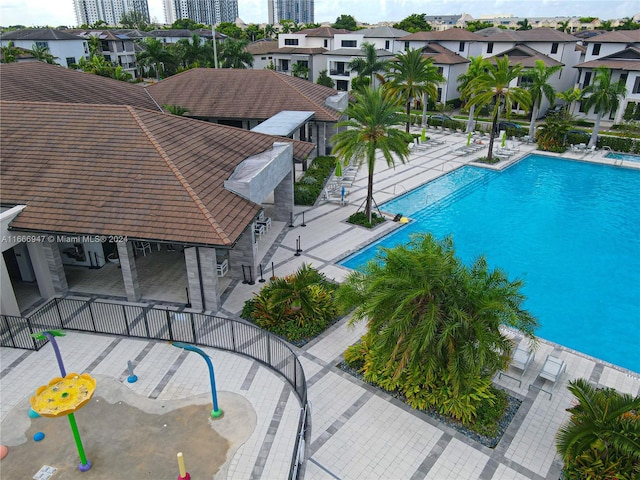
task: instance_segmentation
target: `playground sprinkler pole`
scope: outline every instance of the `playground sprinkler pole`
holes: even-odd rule
[[[198,348],[192,345],[181,342],[172,342],[172,345],[178,348],[182,348],[188,351],[192,351],[200,355],[204,359],[207,364],[209,371],[212,395],[213,409],[211,412],[211,418],[214,419],[219,418],[223,415],[223,411],[219,409],[218,405],[215,381],[214,370],[213,365],[209,356],[205,352]]]
[[[73,413],[70,413],[67,415],[76,445],[81,462],[78,466],[78,468],[81,472],[85,472],[92,468],[91,462],[87,459],[79,433],[75,418]]]
[[[185,467],[184,460],[182,452],[179,452],[177,455],[178,464],[179,468],[179,472],[178,480],[190,480],[190,474],[187,472]]]
[[[66,371],[64,366],[59,348],[55,339],[55,336],[64,336],[64,333],[60,332],[55,332],[53,333],[49,331],[45,331],[41,334],[49,340],[53,347],[58,364],[61,373],[61,377],[66,377]]]

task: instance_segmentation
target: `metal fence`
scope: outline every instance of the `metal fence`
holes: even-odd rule
[[[0,346],[34,350],[39,350],[47,341],[34,339],[30,334],[47,330],[63,329],[169,341],[177,341],[220,349],[247,356],[263,364],[283,376],[293,388],[302,406],[299,420],[299,424],[289,478],[297,478],[298,466],[304,459],[304,439],[309,437],[307,421],[308,410],[306,380],[301,363],[295,354],[283,340],[253,325],[231,319],[197,313],[184,312],[156,307],[147,307],[104,301],[89,301],[65,298],[54,298],[28,317],[0,316]]]

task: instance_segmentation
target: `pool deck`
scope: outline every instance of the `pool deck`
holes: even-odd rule
[[[574,400],[565,387],[570,379],[585,378],[595,384],[635,395],[640,392],[640,375],[543,340],[521,383],[505,376],[494,380],[523,402],[498,446],[491,450],[336,368],[345,348],[357,341],[364,331],[363,323],[349,329],[345,318],[297,352],[305,370],[311,409],[311,441],[306,445],[307,461],[304,468],[305,479],[480,479],[485,480],[558,479],[562,465],[555,452],[554,435],[568,417],[566,410]],[[255,361],[206,348],[215,360],[217,388],[247,397],[259,418],[254,433],[229,461],[227,478],[286,479],[297,426],[299,404],[285,381]],[[347,205],[320,200],[314,207],[298,207],[294,227],[275,221],[272,227],[274,242],[265,255],[265,272],[271,273],[271,261],[276,277],[294,272],[303,263],[309,263],[338,282],[349,272],[335,262],[400,226],[390,221],[370,230],[346,224],[345,219],[360,207],[366,195],[366,172],[361,168],[350,190]],[[138,360],[140,382],[128,387],[147,397],[171,400],[207,393],[208,381],[193,359],[164,343],[73,333],[60,340],[65,362],[79,370],[102,374],[126,382],[126,359]],[[452,149],[466,144],[466,135],[442,135],[445,143],[426,150],[413,151],[407,164],[389,168],[380,158],[375,168],[374,197],[378,204],[465,164],[486,153],[486,148],[474,155],[458,156]],[[1,419],[5,419],[23,399],[33,394],[34,388],[56,373],[52,350],[49,344],[37,353],[0,348]],[[529,384],[542,385],[537,377],[547,355],[551,353],[566,361],[566,374],[555,384],[544,385],[552,394],[529,388]],[[246,301],[263,286],[238,283],[224,298],[222,314],[237,315]],[[588,161],[615,162],[596,154],[566,154],[562,156]],[[519,144],[520,156],[535,150],[535,145]],[[302,253],[295,257],[298,237]]]

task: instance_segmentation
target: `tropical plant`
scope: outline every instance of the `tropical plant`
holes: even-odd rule
[[[640,397],[618,392],[609,388],[597,389],[586,380],[580,378],[569,382],[568,389],[577,398],[577,404],[566,410],[571,413],[570,419],[556,434],[556,446],[565,463],[564,473],[567,480],[590,479],[608,480],[637,478],[640,474]]]
[[[539,128],[536,139],[539,149],[552,152],[560,153],[566,151],[566,142],[567,134],[573,125],[573,117],[564,109],[556,114],[547,116],[544,122]]]
[[[378,72],[384,71],[387,61],[378,59],[376,46],[373,44],[365,41],[361,46],[363,56],[357,56],[350,61],[349,66],[350,70],[354,71],[361,77],[366,76],[370,78],[370,84],[375,87],[374,78]]]
[[[398,23],[394,24],[393,27],[399,29],[412,33],[415,33],[421,31],[431,31],[432,29],[430,24],[426,20],[426,14],[411,14]]]
[[[250,42],[254,42],[259,39],[263,38],[264,34],[264,30],[259,27],[258,25],[254,24],[248,24],[243,33],[243,37],[246,37]]]
[[[292,66],[292,75],[296,77],[301,78],[307,79],[308,77],[308,68],[304,63],[300,62],[295,62]]]
[[[189,109],[178,105],[172,104],[163,104],[163,108],[164,108],[170,113],[174,115],[181,116],[183,116],[190,111]]]
[[[583,89],[583,103],[586,113],[593,107],[597,115],[591,138],[587,147],[591,147],[596,145],[601,120],[604,114],[611,114],[617,110],[621,99],[625,97],[627,93],[626,85],[622,81],[613,82],[611,76],[611,70],[603,66],[595,68],[594,82]]]
[[[604,20],[606,21],[601,21],[599,28],[599,29],[607,31],[612,31],[613,29],[611,20]]]
[[[324,275],[309,265],[303,263],[295,273],[282,278],[274,278],[251,300],[243,311],[243,315],[250,317],[257,325],[274,333],[285,337],[289,340],[298,340],[318,334],[327,327],[330,322],[336,318],[338,310],[333,298],[333,293],[337,287],[326,279]]]
[[[345,359],[361,361],[364,378],[388,390],[399,390],[414,408],[436,408],[440,413],[452,416],[468,424],[473,421],[479,404],[492,401],[491,376],[508,365],[512,344],[499,330],[503,324],[517,328],[533,340],[537,322],[522,306],[525,297],[519,292],[524,282],[520,280],[510,281],[500,269],[490,270],[484,257],[480,257],[471,266],[466,266],[456,257],[452,238],[437,241],[432,234],[415,234],[407,244],[391,248],[381,248],[377,257],[366,265],[363,271],[350,273],[336,293],[336,301],[346,309],[354,308],[350,325],[366,319],[368,328],[359,345],[345,352]]]
[[[13,41],[9,41],[6,46],[0,46],[0,52],[2,55],[2,63],[13,63],[17,62],[18,55],[20,54],[20,49],[14,45]]]
[[[471,32],[475,32],[482,29],[493,27],[493,23],[480,20],[477,20],[473,21],[467,21],[466,24],[465,29]]]
[[[111,76],[113,78],[120,81],[128,81],[132,80],[133,77],[131,73],[125,71],[123,67],[119,65],[114,68],[113,68]]]
[[[582,90],[576,87],[572,87],[565,91],[557,94],[557,97],[561,99],[567,103],[568,110],[571,115],[573,115],[575,107],[576,102],[582,98]]]
[[[543,95],[553,106],[555,99],[555,91],[551,84],[548,82],[550,77],[562,69],[562,65],[558,65],[546,67],[543,60],[535,60],[533,68],[526,70],[522,76],[523,83],[522,85],[530,94],[532,106],[530,127],[529,132],[529,138],[534,139],[535,135],[536,121],[542,100]]]
[[[190,39],[182,39],[177,42],[175,46],[178,57],[183,67],[188,69],[193,68],[204,67],[213,63],[213,50],[211,45],[209,44],[197,34],[193,33]]]
[[[267,38],[272,38],[277,35],[277,29],[271,24],[266,24],[264,28],[264,37]]]
[[[485,70],[488,61],[481,56],[474,57],[470,57],[470,62],[468,65],[467,71],[463,74],[459,75],[457,79],[458,84],[458,90],[461,94],[461,99],[467,101],[468,99],[465,95],[468,86],[470,82]],[[475,113],[475,105],[471,105],[469,109],[469,113],[466,130],[466,134],[473,130]]]
[[[332,28],[339,29],[344,29],[352,31],[358,30],[358,26],[354,17],[350,15],[343,14],[343,15],[338,16],[335,23],[331,25]]]
[[[86,72],[106,77],[112,77],[113,73],[113,68],[112,64],[105,59],[103,55],[91,55],[88,59],[84,57],[81,57],[77,64],[80,69]]]
[[[123,13],[120,21],[120,25],[124,28],[133,29],[138,29],[144,31],[149,29],[149,25],[146,17],[141,11],[131,10],[131,11]]]
[[[316,82],[317,84],[326,86],[330,88],[334,88],[335,87],[335,83],[333,79],[330,79],[332,78],[328,76],[328,72],[326,69],[320,71]]]
[[[564,21],[562,21],[558,23],[557,28],[557,30],[567,33],[570,33],[570,21],[568,20]]]
[[[517,22],[518,28],[516,29],[520,31],[531,30],[532,28],[533,27],[529,24],[528,19],[527,20],[526,18],[522,20]]]
[[[429,96],[433,98],[437,97],[437,89],[436,84],[445,81],[432,64],[432,59],[423,57],[421,49],[410,49],[397,55],[395,61],[389,63],[389,68],[385,77],[389,82],[387,86],[389,90],[403,101],[406,107],[406,133],[409,133],[411,105],[418,98],[422,99],[425,105],[427,104],[425,96]]]
[[[57,64],[56,59],[59,58],[51,54],[48,46],[33,44],[31,50],[33,57],[40,61],[50,64]]]
[[[396,109],[400,106],[398,96],[389,94],[385,88],[375,89],[369,87],[363,91],[353,92],[354,101],[349,104],[345,112],[348,120],[337,123],[339,127],[347,127],[334,135],[331,140],[333,144],[333,154],[346,165],[353,159],[359,165],[366,162],[368,171],[367,194],[365,205],[365,212],[371,224],[373,199],[373,180],[376,155],[379,150],[382,154],[388,166],[395,165],[395,155],[400,162],[405,163],[408,159],[409,153],[408,142],[405,133],[395,127],[402,123]]]
[[[220,44],[219,58],[220,68],[227,68],[244,69],[253,66],[254,58],[250,52],[245,49],[248,44],[248,40],[239,40],[227,39]]]
[[[174,65],[176,62],[175,58],[171,52],[167,50],[163,42],[153,37],[147,37],[143,44],[144,50],[136,54],[137,62],[143,67],[152,67],[155,71],[157,80],[159,80],[161,75],[166,75],[167,67]]]
[[[487,64],[485,70],[468,84],[464,94],[468,101],[469,106],[475,105],[481,108],[486,105],[492,108],[491,118],[492,122],[487,160],[492,161],[493,145],[498,121],[501,110],[505,110],[507,114],[511,112],[513,105],[517,103],[526,110],[532,101],[529,92],[519,86],[510,86],[521,74],[523,68],[521,64],[511,65],[507,55],[496,59],[495,64],[491,63]]]

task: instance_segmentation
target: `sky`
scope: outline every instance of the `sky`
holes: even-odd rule
[[[640,13],[640,0],[539,0],[535,1],[509,0],[377,0],[315,0],[315,22],[320,23],[326,21],[333,22],[342,14],[352,15],[357,21],[372,24],[382,21],[399,21],[414,13],[423,13],[429,15],[442,15],[468,13],[477,19],[481,15],[499,15],[510,14],[520,17],[593,16],[603,20],[630,17]],[[76,26],[72,0],[0,0],[0,25],[6,26],[19,24],[27,26],[57,26],[61,25]],[[246,23],[264,23],[268,22],[267,0],[238,0],[239,17]],[[151,18],[161,23],[165,21],[162,0],[148,0]]]

